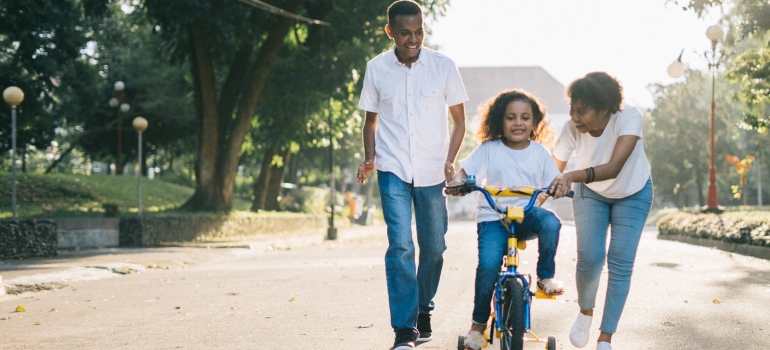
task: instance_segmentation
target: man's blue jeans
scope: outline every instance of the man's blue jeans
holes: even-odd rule
[[[409,183],[403,181],[397,176],[389,172],[378,171],[378,181],[389,244],[385,257],[386,275],[392,328],[397,329],[415,329],[418,313],[428,313],[434,309],[433,299],[437,290],[443,263],[443,253],[446,249],[445,238],[448,220],[447,216],[446,198],[443,193],[443,183],[427,187],[416,187]],[[415,267],[415,247],[412,237],[412,204],[414,209],[419,250],[419,265]]]
[[[476,271],[474,305],[472,316],[473,323],[486,324],[491,313],[491,301],[502,263],[503,256],[507,253],[507,243],[509,232],[500,221],[478,222],[478,257],[479,261]],[[525,213],[525,217],[522,223],[514,223],[514,231],[520,240],[530,240],[538,237],[538,247],[537,278],[553,278],[555,274],[555,256],[558,244],[561,224],[557,216],[549,210],[538,207],[532,207]]]
[[[577,234],[577,254],[576,281],[578,293],[578,303],[581,310],[592,310],[595,306],[598,287],[605,260],[608,266],[608,283],[600,331],[611,334],[615,332],[629,292],[632,272],[638,246],[646,219],[650,210],[653,196],[652,181],[648,180],[647,184],[638,192],[627,197],[618,199],[607,198],[593,191],[581,183],[576,183],[574,187],[575,195],[572,202]],[[609,248],[607,245],[608,226],[610,230]]]

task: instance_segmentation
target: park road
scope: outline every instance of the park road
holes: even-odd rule
[[[201,248],[181,247],[109,250],[109,254],[82,252],[76,259],[64,254],[57,258],[2,262],[0,268],[6,282],[46,268],[67,265],[97,266],[111,261],[148,267],[143,272],[79,282],[53,290],[0,296],[0,349],[373,349],[384,350],[392,346],[394,336],[389,321],[383,256],[387,246],[384,225],[342,228],[339,241],[324,241],[322,234],[306,235],[284,240],[251,242],[239,248]],[[658,233],[652,228],[643,234],[636,263],[631,292],[613,344],[615,349],[689,350],[770,349],[770,261],[655,238]],[[433,315],[434,340],[417,346],[419,350],[456,348],[457,336],[468,329],[472,306],[474,272],[477,260],[475,222],[451,221],[448,234],[444,269]],[[557,258],[557,278],[565,281],[566,293],[554,301],[535,300],[533,307],[533,330],[539,337],[556,336],[559,349],[574,349],[567,336],[578,309],[574,281],[575,257],[575,227],[569,222],[564,223]],[[535,243],[523,252],[522,269],[533,274],[537,256]],[[599,305],[592,329],[592,340],[597,336],[606,279],[606,270],[600,286]],[[545,344],[530,343],[524,349],[545,349]],[[14,312],[21,305],[26,312]]]

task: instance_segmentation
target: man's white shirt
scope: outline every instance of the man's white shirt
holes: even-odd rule
[[[398,61],[393,48],[370,60],[367,64],[359,105],[360,110],[379,113],[375,137],[376,168],[381,171],[390,172],[396,175],[402,180],[413,184],[418,187],[431,186],[445,181],[444,169],[450,138],[448,127],[447,107],[467,102],[468,98],[457,67],[451,59],[426,47],[422,47],[417,61],[412,64],[411,69]]]

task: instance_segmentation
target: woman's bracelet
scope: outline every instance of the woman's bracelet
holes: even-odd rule
[[[583,183],[587,184],[593,182],[595,177],[595,171],[593,167],[590,167],[585,169],[586,175],[586,181]]]

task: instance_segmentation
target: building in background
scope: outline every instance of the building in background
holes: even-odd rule
[[[477,126],[476,116],[480,105],[504,90],[517,89],[523,89],[535,95],[545,106],[554,126],[558,132],[569,117],[569,102],[565,95],[565,86],[557,80],[541,67],[459,67],[469,99],[466,105],[466,113],[469,119],[469,125],[474,131]]]

